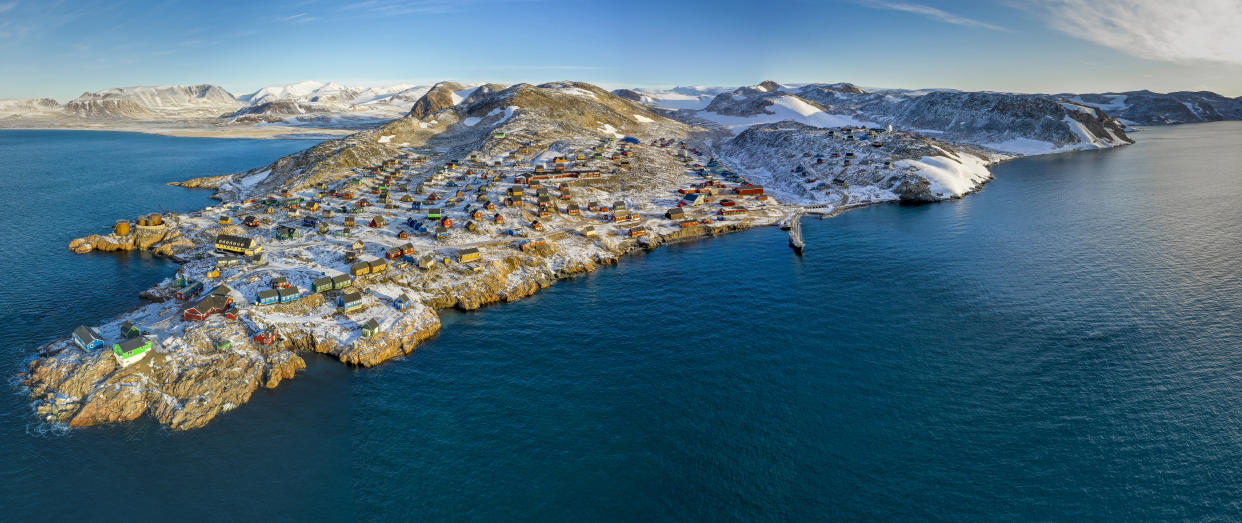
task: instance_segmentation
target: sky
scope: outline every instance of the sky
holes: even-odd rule
[[[1069,92],[1209,90],[1230,96],[1242,96],[1242,0],[910,0],[718,0],[713,2],[552,0],[326,0],[185,2],[153,0],[0,0],[0,98],[52,97],[63,103],[85,92],[121,86],[213,83],[239,95],[267,86],[315,80],[365,86],[428,84],[443,80],[505,83],[580,80],[607,88],[752,85],[764,80],[792,83],[844,81],[867,87],[930,88],[1056,93]]]

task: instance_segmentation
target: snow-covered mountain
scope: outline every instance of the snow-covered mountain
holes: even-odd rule
[[[1063,150],[1108,147],[1131,142],[1124,134],[1124,126],[1099,109],[1045,95],[947,91],[909,91],[891,90],[872,92],[848,83],[788,85],[767,81],[760,84],[719,93],[700,109],[679,109],[657,97],[645,97],[639,101],[672,110],[669,115],[685,122],[724,129],[735,135],[753,126],[789,121],[820,128],[843,127],[887,127],[930,134],[947,141],[978,145],[1008,154],[1037,154]]]
[[[0,119],[17,118],[36,114],[48,116],[59,115],[61,105],[53,99],[47,98],[36,98],[32,99],[0,99]]]
[[[1084,94],[1061,94],[1056,96],[1078,104],[1087,105],[1100,109],[1128,124],[1143,125],[1154,125],[1242,119],[1242,97],[1230,98],[1208,91],[1192,92],[1183,91],[1162,94],[1144,90],[1118,93]]]
[[[108,89],[96,92],[88,92],[65,104],[64,111],[70,115],[86,118],[119,118],[142,119],[167,118],[204,118],[217,117],[233,112],[243,105],[227,90],[215,85],[203,84],[190,86],[126,87]]]

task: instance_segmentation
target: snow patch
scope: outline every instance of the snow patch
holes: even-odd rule
[[[895,164],[904,167],[908,166],[917,169],[917,174],[927,179],[931,184],[930,190],[933,194],[942,195],[961,196],[975,189],[992,177],[985,161],[973,155],[962,153],[956,159],[948,156],[925,156],[918,160],[902,160]]]

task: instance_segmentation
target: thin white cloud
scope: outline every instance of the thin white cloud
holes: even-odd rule
[[[292,23],[305,23],[314,21],[319,20],[319,18],[312,16],[307,13],[299,13],[284,17],[281,20],[285,22]]]
[[[1070,36],[1115,49],[1145,59],[1181,63],[1210,62],[1242,64],[1242,37],[1238,34],[1242,25],[1242,3],[1237,0],[1038,0],[1032,5],[1046,20],[1050,26]]]
[[[5,3],[0,3],[0,14],[2,14],[11,11],[16,8],[20,3],[16,1]]]
[[[996,31],[1007,31],[1004,27],[973,19],[953,14],[937,8],[920,4],[879,1],[865,1],[861,5],[877,9],[897,11],[920,15],[933,20],[956,25],[986,29]]]

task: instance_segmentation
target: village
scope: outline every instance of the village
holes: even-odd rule
[[[123,245],[165,253],[182,263],[176,274],[142,293],[150,303],[99,325],[81,325],[67,338],[48,344],[31,372],[35,375],[88,377],[114,364],[108,382],[130,384],[109,396],[58,394],[54,388],[33,390],[47,395],[35,410],[46,420],[82,426],[127,420],[147,412],[172,428],[194,428],[247,400],[256,386],[275,387],[304,368],[303,352],[326,353],[350,365],[371,366],[408,353],[440,329],[438,308],[472,309],[522,298],[565,278],[617,262],[623,255],[663,245],[774,224],[790,230],[790,246],[800,255],[804,247],[796,221],[806,214],[830,215],[870,201],[856,196],[881,190],[865,184],[900,172],[881,141],[904,139],[890,130],[859,128],[834,129],[832,139],[779,160],[790,173],[784,176],[744,175],[731,167],[741,161],[684,138],[626,136],[612,131],[552,141],[533,131],[507,132],[493,128],[483,145],[465,149],[398,147],[388,158],[295,188],[283,181],[274,192],[254,194],[190,213],[159,213],[117,222],[112,232],[86,245]],[[154,403],[141,399],[147,383],[192,382],[193,386]],[[268,175],[257,169],[229,179],[244,186]],[[66,378],[45,377],[40,384]]]
[[[173,278],[147,294],[166,299],[113,324],[76,329],[73,339],[85,351],[97,350],[107,337],[117,364],[128,367],[149,356],[204,344],[222,352],[250,347],[268,352],[308,322],[348,344],[374,338],[393,326],[407,308],[424,306],[422,292],[432,280],[468,279],[488,261],[517,256],[565,258],[568,254],[648,245],[652,237],[679,231],[774,222],[787,211],[758,187],[698,151],[666,138],[645,143],[629,138],[605,138],[590,146],[537,153],[524,146],[500,158],[450,160],[432,151],[408,151],[332,185],[320,184],[312,190],[276,194],[184,215],[167,215],[159,219],[190,237],[209,237],[210,255],[190,258]],[[665,155],[683,167],[683,185],[647,201],[616,196],[606,188],[639,155]],[[122,221],[114,234],[124,233],[130,226]]]

